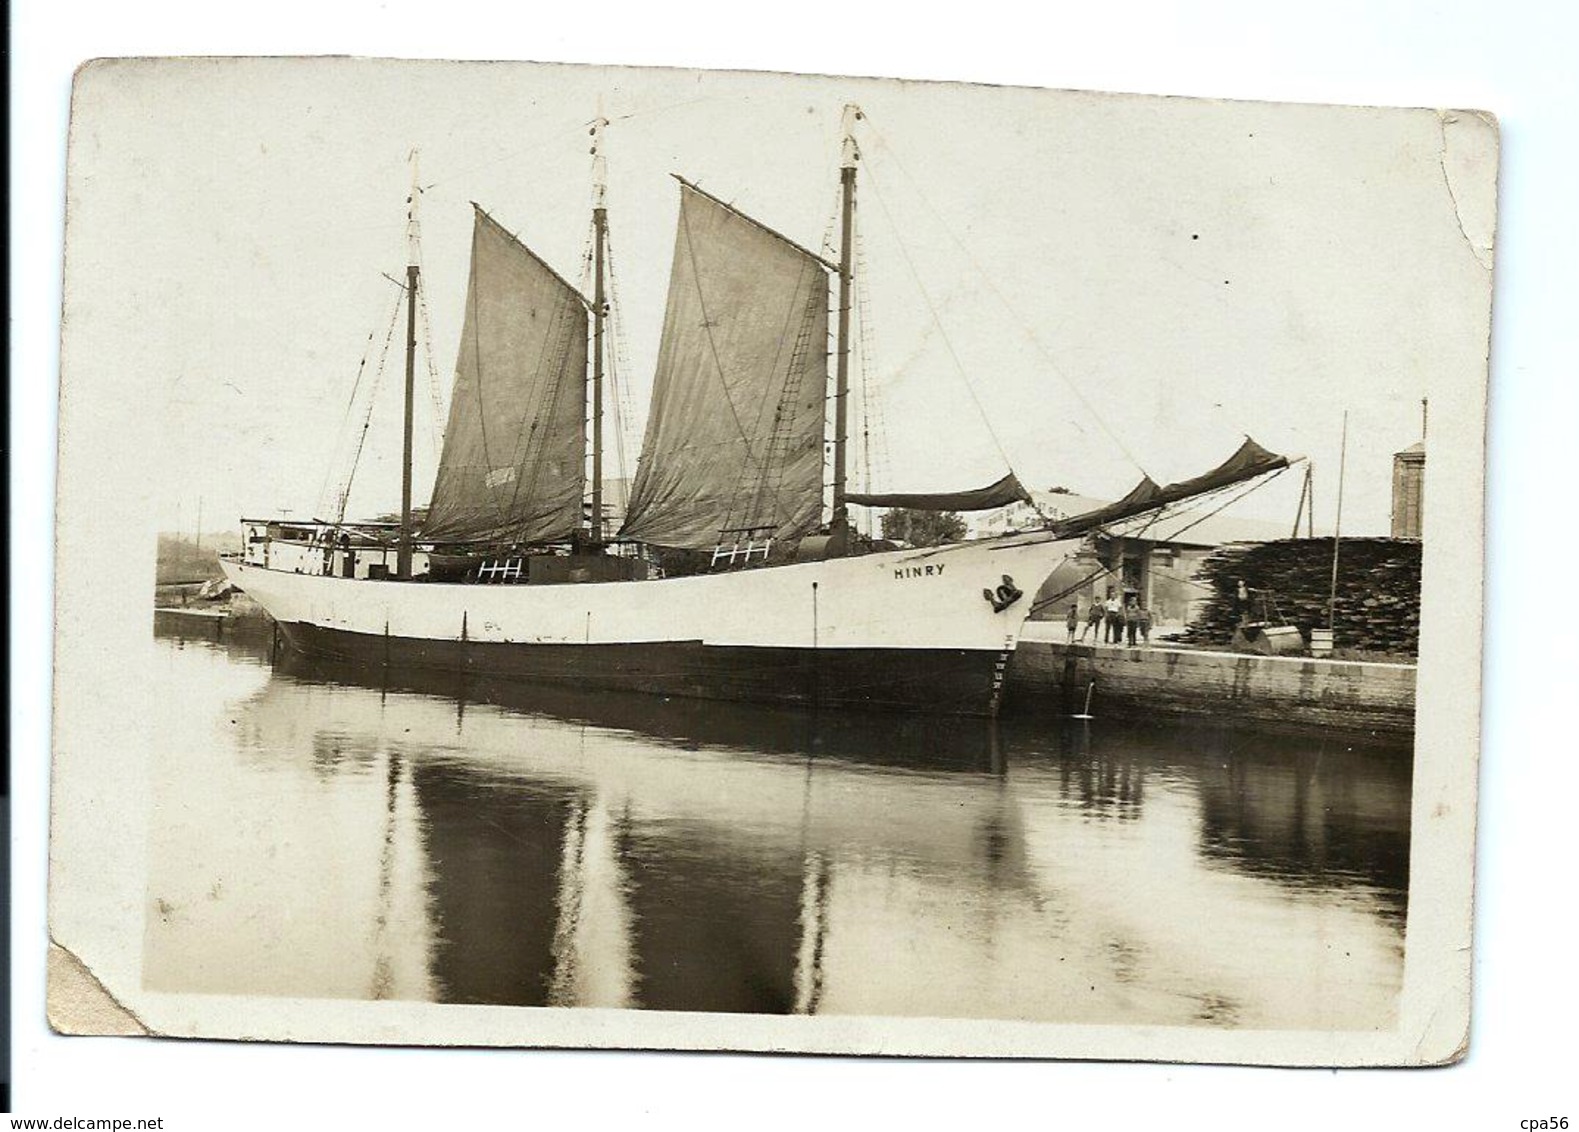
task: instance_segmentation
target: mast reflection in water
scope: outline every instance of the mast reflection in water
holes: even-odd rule
[[[149,990],[496,1004],[1031,1019],[1048,1021],[1354,1029],[1392,1026],[1402,976],[1411,762],[1408,749],[1354,749],[1337,740],[1026,718],[988,722],[836,715],[438,679],[418,683],[271,654],[268,636],[215,639],[169,618],[155,626],[162,659],[144,978]]]

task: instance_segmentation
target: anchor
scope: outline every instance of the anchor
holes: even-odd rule
[[[1011,576],[1003,574],[1001,583],[995,590],[987,588],[982,589],[983,597],[993,606],[994,612],[1001,612],[1008,608],[1021,598],[1024,594],[1015,585]]]

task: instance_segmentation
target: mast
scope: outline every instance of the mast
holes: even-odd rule
[[[591,424],[592,478],[590,528],[593,545],[603,543],[603,411],[604,343],[608,303],[605,288],[605,265],[607,226],[606,191],[606,164],[602,152],[602,132],[608,120],[600,115],[592,124],[594,259],[593,332],[593,350],[591,392]]]
[[[854,103],[844,106],[842,127],[843,139],[841,166],[841,185],[842,191],[837,344],[836,349],[834,468],[832,511],[832,529],[836,533],[846,526],[847,449],[851,295],[853,280],[853,232],[856,166],[860,154],[854,135],[854,125],[863,115]]]
[[[412,557],[412,520],[411,509],[413,449],[413,419],[417,298],[419,274],[417,204],[419,191],[417,154],[414,149],[411,154],[412,176],[411,192],[408,199],[407,334],[405,368],[401,518],[398,543],[396,576],[404,581],[411,577]]]
[[[1309,466],[1307,465],[1291,533],[1291,538],[1298,538],[1301,520],[1304,516],[1305,506],[1310,489],[1311,475]]]
[[[1337,496],[1337,507],[1334,530],[1328,626],[1329,633],[1335,632],[1335,607],[1338,585],[1339,557],[1345,468],[1346,464],[1346,448],[1348,411],[1344,410],[1342,436],[1340,446],[1340,461]]]
[[[1307,463],[1306,483],[1308,488],[1308,504],[1306,512],[1307,538],[1314,538],[1314,514],[1315,508],[1313,471],[1314,473],[1314,461]]]

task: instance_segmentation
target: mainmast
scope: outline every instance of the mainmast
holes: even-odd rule
[[[844,106],[842,126],[843,140],[841,167],[841,186],[842,192],[835,392],[834,471],[832,510],[832,530],[836,535],[847,527],[846,485],[850,341],[849,337],[853,278],[853,233],[856,167],[859,151],[854,135],[854,125],[863,115],[854,103]]]
[[[600,115],[592,124],[594,260],[593,331],[593,356],[591,385],[592,467],[591,514],[591,540],[595,546],[603,542],[603,395],[605,326],[608,306],[605,287],[605,265],[607,225],[606,194],[606,164],[602,151],[602,133],[608,120]]]
[[[407,334],[405,369],[401,519],[397,552],[396,576],[405,581],[411,578],[413,525],[411,510],[413,449],[413,416],[416,337],[417,297],[419,273],[419,230],[417,214],[419,192],[417,151],[411,152],[412,184],[408,199]]]

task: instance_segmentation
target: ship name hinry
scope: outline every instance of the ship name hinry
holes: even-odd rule
[[[914,566],[895,568],[894,573],[895,579],[919,578],[930,576],[939,576],[944,572],[945,564],[936,565]]]

